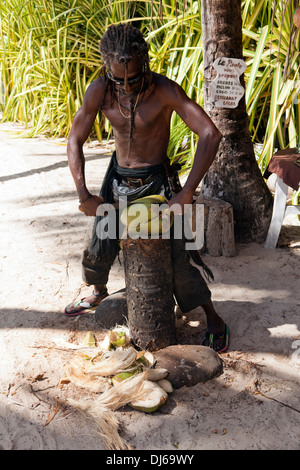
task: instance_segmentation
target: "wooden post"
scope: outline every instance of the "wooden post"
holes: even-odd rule
[[[127,298],[129,330],[131,339],[138,347],[152,351],[164,348],[175,343],[175,320],[173,290],[173,273],[170,240],[166,239],[135,239],[127,238],[122,241]]]
[[[235,256],[236,252],[235,247],[234,226],[233,209],[229,203],[217,198],[204,198],[200,196],[196,199],[196,204],[204,204],[204,248],[200,251],[209,253],[212,256],[223,256],[230,257]]]

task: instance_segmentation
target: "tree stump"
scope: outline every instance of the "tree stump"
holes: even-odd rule
[[[217,198],[204,198],[200,196],[196,199],[196,204],[204,204],[204,245],[200,252],[206,252],[212,256],[222,256],[230,257],[235,255],[234,221],[233,216],[233,209],[231,204]]]
[[[127,299],[129,334],[134,344],[143,349],[153,351],[161,349],[175,343],[175,315],[174,310],[175,304],[173,296],[173,273],[170,240],[161,238],[156,239],[126,238],[122,243]]]

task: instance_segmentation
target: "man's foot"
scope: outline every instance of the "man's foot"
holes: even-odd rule
[[[220,333],[213,333],[208,330],[206,331],[204,340],[200,343],[204,346],[210,347],[219,353],[223,353],[228,350],[229,344],[229,330],[227,325],[225,323],[225,328],[224,332]]]
[[[96,309],[96,308],[104,298],[105,298],[109,295],[106,288],[103,292],[97,293],[93,292],[90,296],[83,298],[79,301],[73,302],[66,306],[65,310],[65,314],[68,316],[77,316],[82,314],[90,310]]]

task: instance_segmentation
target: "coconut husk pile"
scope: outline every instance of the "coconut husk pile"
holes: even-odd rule
[[[120,436],[118,432],[119,424],[114,412],[123,406],[128,405],[137,410],[149,413],[156,411],[167,400],[168,396],[173,390],[172,384],[166,378],[169,372],[165,369],[156,368],[153,355],[146,351],[137,351],[130,343],[128,332],[123,327],[109,332],[102,343],[97,347],[92,333],[87,333],[84,343],[74,354],[73,358],[65,366],[66,377],[76,385],[97,394],[95,398],[81,401],[69,400],[70,404],[80,410],[94,418],[101,434],[108,448],[114,450],[124,450],[131,448]]]

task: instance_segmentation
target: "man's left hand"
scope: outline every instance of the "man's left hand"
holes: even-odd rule
[[[188,190],[182,189],[181,191],[174,196],[172,198],[168,203],[169,206],[171,211],[176,215],[183,214],[186,209],[184,206],[186,205],[190,205],[193,203],[193,199],[194,191],[192,190]]]

